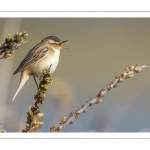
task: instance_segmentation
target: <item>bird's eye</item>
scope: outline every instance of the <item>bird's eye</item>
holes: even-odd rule
[[[52,43],[53,46],[57,46],[57,44],[56,43]]]

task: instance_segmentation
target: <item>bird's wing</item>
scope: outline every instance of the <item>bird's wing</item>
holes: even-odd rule
[[[46,56],[46,55],[48,52],[48,47],[40,45],[42,44],[40,43],[37,45],[33,48],[32,48],[21,62],[17,69],[16,70],[13,74],[14,75],[19,72],[32,65],[36,62],[41,58],[45,56]]]

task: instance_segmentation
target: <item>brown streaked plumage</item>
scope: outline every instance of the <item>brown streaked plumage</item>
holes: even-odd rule
[[[21,76],[19,85],[17,90],[13,98],[13,101],[25,83],[29,78],[32,75],[35,80],[35,77],[39,77],[41,74],[42,69],[47,68],[52,64],[50,72],[53,73],[55,70],[59,62],[60,49],[64,48],[66,48],[62,46],[62,43],[66,42],[67,40],[66,41],[62,41],[55,36],[50,36],[45,38],[41,41],[41,42],[31,49],[22,61],[16,70],[13,74],[14,75],[19,72],[21,72]]]

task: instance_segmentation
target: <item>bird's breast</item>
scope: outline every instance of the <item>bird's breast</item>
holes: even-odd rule
[[[49,68],[50,66],[51,65],[52,65],[50,69],[50,71],[52,74],[55,70],[59,62],[59,59],[60,51],[55,51],[57,52],[50,53],[50,52],[45,56],[39,60],[33,65],[29,67],[31,77],[32,76],[39,77],[41,75],[41,71],[45,68]]]

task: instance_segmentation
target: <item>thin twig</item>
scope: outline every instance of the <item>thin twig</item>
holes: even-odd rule
[[[25,30],[25,32],[21,33],[23,32],[18,33],[18,32],[12,37],[9,33],[5,38],[5,42],[2,44],[0,44],[0,59],[5,59],[10,57],[14,52],[15,49],[16,51],[19,47],[27,42],[29,42],[29,40],[25,40],[28,38],[28,34],[26,32]]]
[[[103,101],[102,100],[101,98],[105,96],[108,91],[117,86],[117,83],[119,83],[123,81],[125,79],[126,79],[130,78],[134,76],[134,73],[139,73],[144,68],[150,68],[149,66],[145,65],[141,66],[135,65],[136,66],[132,66],[128,68],[121,74],[116,76],[114,80],[99,92],[96,97],[92,98],[90,98],[90,100],[83,105],[74,112],[71,112],[68,118],[67,117],[63,117],[60,123],[61,125],[58,127],[52,126],[50,129],[51,132],[62,132],[62,129],[68,125],[72,124],[74,122],[72,122],[73,120],[78,118],[79,117],[81,113],[85,113],[86,112],[88,107],[94,105],[92,104],[97,104]]]

